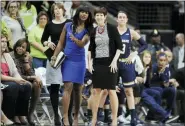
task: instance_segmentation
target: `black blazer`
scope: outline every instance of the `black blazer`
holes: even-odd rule
[[[116,53],[116,51],[117,49],[122,50],[123,46],[122,45],[121,38],[118,31],[116,27],[110,24],[107,24],[107,28],[109,40],[109,55],[111,59],[113,59]],[[89,51],[91,51],[91,58],[95,58],[96,54],[95,52],[96,46],[95,42],[96,30],[96,29],[98,27],[94,28],[92,33],[90,39]]]

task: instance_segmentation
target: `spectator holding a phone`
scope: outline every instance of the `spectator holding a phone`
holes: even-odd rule
[[[35,75],[35,72],[32,65],[33,64],[31,55],[30,55],[28,51],[30,46],[29,45],[29,44],[24,37],[23,39],[19,39],[14,46],[14,50],[11,54],[12,57],[15,63],[19,73],[23,79],[24,79],[30,83],[31,83],[32,88],[31,99],[29,110],[28,116],[27,121],[28,119],[29,124],[34,125],[35,125],[34,122],[33,117],[33,113],[36,107],[37,102],[40,96],[42,86],[42,82],[40,78]]]

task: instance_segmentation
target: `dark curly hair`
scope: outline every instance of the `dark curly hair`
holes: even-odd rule
[[[18,40],[15,44],[13,48],[14,53],[17,54],[16,49],[18,47],[19,47],[24,43],[28,44],[27,45],[26,51],[30,53],[30,44],[27,40],[26,38],[22,38]]]

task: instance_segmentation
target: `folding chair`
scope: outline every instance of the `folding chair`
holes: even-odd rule
[[[46,116],[48,118],[50,123],[52,124],[52,118],[49,112],[48,108],[46,104],[50,99],[50,95],[47,87],[51,85],[50,84],[46,84],[46,68],[42,67],[35,69],[35,73],[37,77],[38,75],[41,79],[43,83],[42,94],[41,92],[40,98],[41,106],[44,111],[44,113],[42,115],[40,120],[39,121],[39,125],[41,121],[45,119]],[[58,107],[58,112],[61,119],[62,117],[62,116],[59,108]],[[59,102],[62,98],[62,96],[60,92],[59,93]],[[35,113],[37,113],[36,111]]]
[[[49,120],[50,123],[52,123],[51,117],[47,106],[46,104],[50,99],[49,90],[48,92],[47,86],[50,86],[46,84],[46,68],[42,67],[35,69],[35,72],[36,76],[40,77],[40,78],[42,81],[43,85],[42,92],[40,96],[40,100],[42,109],[44,110],[44,114],[42,115],[40,121],[39,119],[39,124],[45,117],[46,116],[47,116]],[[34,112],[37,113],[37,112],[38,111]]]

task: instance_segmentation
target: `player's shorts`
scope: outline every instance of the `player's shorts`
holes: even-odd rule
[[[129,64],[125,64],[124,60],[119,59],[119,76],[121,77],[122,81],[123,84],[125,88],[128,87],[133,87],[135,84],[136,75],[135,71],[135,67],[134,63]]]

